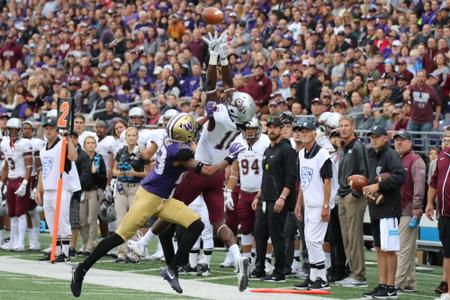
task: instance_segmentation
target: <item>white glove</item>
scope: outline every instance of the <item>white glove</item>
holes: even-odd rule
[[[25,196],[26,192],[26,190],[28,182],[27,180],[23,180],[21,184],[15,193],[18,197],[22,197]]]
[[[220,37],[217,36],[218,34],[216,30],[213,37],[211,33],[207,33],[209,38],[202,37],[202,39],[208,44],[208,48],[211,56],[211,54],[213,54],[218,55],[219,48],[221,44],[226,44],[227,40],[227,35],[226,31],[223,32],[220,36]]]
[[[36,187],[32,190],[31,190],[30,194],[30,198],[31,200],[35,200],[37,192],[37,188]]]
[[[227,45],[228,37],[226,30],[222,35],[224,35],[220,45],[219,44],[218,52],[221,63],[224,61],[228,62],[228,43]],[[221,37],[222,39],[222,36]]]
[[[227,210],[234,211],[234,203],[232,197],[232,190],[228,189],[225,189],[224,192],[224,203]]]

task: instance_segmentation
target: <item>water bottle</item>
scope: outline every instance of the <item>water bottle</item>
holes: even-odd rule
[[[411,228],[415,228],[417,225],[417,220],[416,216],[412,216],[409,223],[409,227]]]

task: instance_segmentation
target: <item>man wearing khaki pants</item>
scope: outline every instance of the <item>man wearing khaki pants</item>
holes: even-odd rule
[[[359,174],[368,177],[368,169],[367,150],[361,142],[354,134],[355,124],[353,119],[349,116],[344,116],[340,118],[339,127],[339,131],[343,144],[339,166],[338,176],[339,184],[338,195],[341,199],[339,207],[339,218],[345,252],[351,273],[347,278],[336,282],[336,284],[345,287],[367,287],[367,281],[365,273],[363,238],[363,219],[367,204],[365,197],[359,192],[351,189],[348,183],[348,176],[355,174]]]
[[[395,285],[398,291],[407,292],[413,292],[417,291],[416,281],[415,264],[416,241],[418,236],[418,232],[419,224],[422,213],[422,209],[425,190],[426,170],[426,166],[421,157],[412,150],[411,135],[405,131],[399,131],[394,135],[395,143],[395,150],[400,156],[406,175],[405,181],[401,188],[401,193],[402,215],[400,219],[399,229],[400,235],[400,251],[397,253],[398,261],[395,281]],[[410,223],[414,217],[416,222]]]

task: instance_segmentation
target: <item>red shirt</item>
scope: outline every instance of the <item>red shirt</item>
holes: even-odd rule
[[[441,151],[437,159],[436,168],[430,182],[430,186],[436,189],[437,193],[438,203],[438,208],[440,212],[441,216],[450,217],[450,146]]]
[[[436,91],[434,88],[427,85],[420,87],[417,85],[412,85],[409,89],[411,92],[411,120],[415,123],[421,124],[433,122],[433,106],[440,106],[440,100]]]

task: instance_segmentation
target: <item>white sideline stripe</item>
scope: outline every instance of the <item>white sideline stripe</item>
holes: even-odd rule
[[[176,294],[170,287],[168,283],[158,276],[147,275],[125,272],[96,269],[92,269],[85,278],[84,282],[90,284],[102,285],[117,288],[121,288],[169,294]],[[206,299],[223,299],[225,294],[228,299],[253,300],[267,299],[274,300],[290,300],[313,299],[329,299],[331,298],[317,297],[312,298],[311,295],[287,294],[263,294],[247,292],[239,292],[236,286],[230,286],[205,282],[194,280],[184,280],[181,278],[180,283],[184,291],[182,295],[187,296]],[[48,262],[34,261],[13,258],[6,256],[0,256],[0,271],[38,276],[70,281],[71,277],[71,267],[66,264],[52,264]],[[69,283],[67,283],[68,294],[70,292]]]

